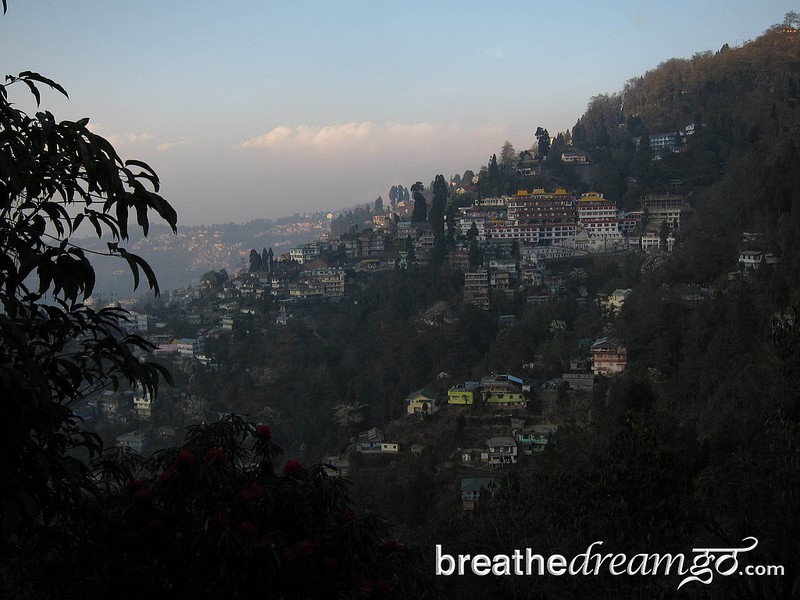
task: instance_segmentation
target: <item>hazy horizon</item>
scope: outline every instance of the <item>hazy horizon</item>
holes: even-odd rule
[[[93,130],[111,140],[123,158],[147,160],[162,178],[162,193],[178,210],[180,225],[244,222],[369,203],[397,184],[429,183],[438,172],[447,177],[480,168],[508,139],[518,151],[531,147],[537,126],[547,127],[552,136],[573,126],[594,95],[620,92],[627,81],[657,67],[661,62],[754,39],[796,7],[792,1],[690,3],[684,0],[667,5],[626,0],[611,7],[588,2],[546,6],[471,2],[442,6],[415,1],[378,5],[362,1],[290,3],[244,1],[225,6],[205,1],[141,2],[131,6],[93,0],[81,4],[10,0],[8,13],[0,18],[0,50],[6,75],[32,69],[61,83],[71,95],[68,102],[48,92],[42,104],[59,119],[90,117]],[[12,97],[23,103],[22,89]]]

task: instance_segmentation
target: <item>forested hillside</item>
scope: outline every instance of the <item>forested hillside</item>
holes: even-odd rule
[[[535,547],[568,555],[583,551],[594,540],[604,540],[606,547],[644,553],[649,548],[683,553],[690,547],[739,547],[748,535],[759,539],[758,550],[746,558],[749,564],[783,564],[784,577],[715,579],[713,585],[675,591],[675,581],[637,578],[572,579],[476,578],[468,586],[451,582],[461,598],[502,592],[514,597],[582,597],[601,587],[611,597],[793,598],[797,596],[800,525],[800,418],[799,337],[800,271],[800,177],[798,92],[800,37],[796,30],[776,27],[743,47],[699,54],[688,60],[671,60],[628,84],[619,95],[595,97],[572,131],[572,142],[595,157],[593,185],[627,208],[644,194],[672,189],[689,194],[695,211],[692,227],[681,233],[673,254],[645,259],[637,273],[615,279],[634,290],[618,317],[603,325],[603,331],[627,340],[631,367],[625,376],[604,382],[595,391],[592,424],[560,430],[557,442],[536,470],[511,475],[509,488],[463,528],[457,514],[434,526],[429,541],[449,539],[452,548],[479,548],[489,554],[517,547]],[[749,279],[728,276],[737,270],[737,251],[748,247],[742,232],[755,232],[758,245],[782,258],[774,267],[764,265]],[[699,127],[683,140],[686,149],[657,161],[636,141],[652,134],[681,131],[692,122]],[[686,284],[709,286],[714,297],[698,303],[687,301]],[[568,332],[584,320],[568,321]]]
[[[800,302],[800,168],[798,116],[798,34],[775,28],[750,44],[668,62],[628,84],[619,95],[595,97],[571,133],[571,148],[591,154],[589,167],[561,166],[555,155],[542,158],[542,169],[527,178],[499,168],[477,193],[501,192],[519,185],[567,185],[577,191],[597,189],[623,207],[634,208],[645,194],[668,191],[686,193],[694,210],[691,226],[677,232],[673,253],[598,256],[552,263],[552,271],[564,273],[567,292],[535,307],[497,294],[488,313],[462,303],[462,273],[444,264],[354,276],[349,283],[353,303],[308,305],[282,330],[255,320],[249,331],[211,345],[222,366],[220,374],[196,374],[195,390],[214,390],[215,407],[268,416],[279,424],[288,444],[314,454],[342,451],[359,428],[405,423],[403,399],[409,391],[424,387],[444,392],[452,383],[490,373],[521,373],[538,382],[561,376],[575,356],[586,355],[580,341],[609,335],[625,340],[630,357],[626,374],[602,379],[588,399],[590,419],[563,423],[555,442],[536,464],[503,472],[504,490],[468,517],[456,502],[440,504],[453,493],[443,484],[442,469],[478,415],[467,412],[449,430],[434,421],[399,428],[423,437],[427,427],[439,437],[423,460],[392,469],[388,505],[407,534],[428,550],[438,542],[452,551],[498,553],[527,546],[546,553],[577,554],[599,539],[613,552],[689,552],[692,547],[738,547],[748,535],[760,540],[748,563],[783,565],[783,577],[721,579],[676,592],[675,578],[603,578],[601,584],[614,597],[790,598],[797,592],[800,528],[800,330],[796,310]],[[496,578],[441,582],[450,597],[481,598],[497,592],[514,597],[578,597],[598,588],[592,578]],[[741,274],[737,253],[754,245],[779,259],[749,275]],[[645,141],[649,135],[680,131],[680,151],[654,158]],[[590,298],[626,287],[632,294],[618,315],[608,315]],[[562,389],[559,402],[571,403],[581,394]],[[499,316],[515,314],[514,327],[499,327]],[[337,407],[351,407],[350,420],[336,420]],[[525,416],[536,421],[540,398]],[[701,299],[686,291],[704,289]]]

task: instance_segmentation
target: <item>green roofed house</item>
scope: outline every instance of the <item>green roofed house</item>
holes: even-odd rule
[[[431,414],[439,410],[439,396],[437,392],[423,388],[413,392],[408,395],[405,400],[407,407],[407,414],[411,415],[416,414]]]
[[[482,492],[491,495],[497,490],[499,484],[495,478],[462,478],[461,483],[461,497],[464,510],[474,510],[477,506]]]

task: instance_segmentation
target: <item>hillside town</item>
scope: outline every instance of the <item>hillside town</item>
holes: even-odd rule
[[[232,334],[246,335],[255,324],[285,327],[311,302],[348,303],[359,285],[359,274],[429,265],[433,260],[463,274],[462,303],[487,312],[500,302],[534,306],[570,297],[579,305],[594,304],[611,320],[621,311],[632,290],[619,289],[590,296],[584,284],[586,274],[572,262],[586,256],[642,253],[656,257],[671,252],[693,213],[686,195],[671,193],[642,197],[639,210],[623,212],[597,192],[573,194],[559,187],[550,193],[542,189],[521,190],[514,196],[477,199],[450,215],[447,226],[453,235],[445,253],[437,252],[437,240],[430,221],[412,221],[413,203],[403,199],[367,212],[372,224],[335,237],[328,233],[276,256],[272,249],[250,250],[248,265],[243,259],[237,272],[230,274],[225,269],[207,272],[197,285],[167,291],[155,310],[148,311],[141,301],[121,302],[130,312],[128,331],[146,336],[155,346],[151,356],[180,372],[216,371],[218,359],[205,351],[206,340]],[[578,354],[559,377],[546,381],[527,380],[512,374],[487,374],[479,381],[454,382],[445,395],[429,390],[407,391],[404,413],[420,416],[434,415],[444,406],[468,408],[478,403],[492,411],[512,413],[526,408],[537,391],[562,388],[591,393],[598,378],[624,373],[628,361],[625,340],[603,337],[580,341]],[[171,403],[181,406],[181,414],[155,428],[149,425],[158,400],[139,390],[103,392],[85,402],[81,415],[86,421],[104,423],[109,431],[121,431],[135,424],[137,429],[116,434],[115,443],[142,453],[173,442],[182,425],[210,418],[208,399],[174,389]],[[747,277],[763,264],[774,264],[776,257],[758,248],[759,234],[746,234],[742,239],[738,270],[728,277]],[[412,450],[409,440],[387,441],[379,428],[353,438],[350,450],[390,453]],[[678,291],[687,304],[696,304],[714,295],[714,287],[699,281]],[[475,460],[491,467],[502,466],[488,439],[482,449],[464,453],[465,461]],[[531,431],[508,429],[502,440],[516,440],[498,452],[515,463],[517,448]],[[440,326],[450,318],[446,306],[433,306],[421,317],[428,326]],[[458,187],[451,181],[449,193],[455,198],[473,192],[472,186]],[[498,314],[500,327],[514,327],[515,314]],[[554,320],[550,329],[555,333],[564,325]],[[329,460],[344,462],[347,453]]]

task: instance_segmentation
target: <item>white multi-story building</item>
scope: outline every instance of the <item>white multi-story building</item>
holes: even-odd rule
[[[652,252],[656,252],[663,249],[671,253],[674,249],[675,239],[672,233],[668,234],[666,240],[666,248],[662,248],[662,241],[660,235],[656,233],[650,232],[641,236],[640,241],[640,245],[642,250],[648,253]]]
[[[616,206],[597,192],[590,192],[582,195],[577,204],[578,221],[591,238],[618,238],[622,237],[618,212]]]
[[[501,436],[487,439],[485,442],[485,449],[481,454],[482,460],[493,467],[515,464],[518,462],[518,449],[516,441],[513,437]]]
[[[147,333],[149,329],[149,317],[148,315],[130,311],[128,314],[128,322],[126,328],[129,331],[135,331],[143,333]]]
[[[152,411],[154,400],[151,394],[141,390],[137,390],[133,397],[133,401],[134,409],[138,417],[142,419],[149,420],[152,416]]]
[[[464,273],[465,282],[464,287],[464,300],[466,304],[477,306],[483,309],[488,310],[490,306],[489,289],[489,271],[484,268],[478,268]]]
[[[515,239],[534,244],[559,244],[575,236],[577,228],[577,211],[571,195],[563,188],[549,194],[542,189],[536,189],[530,193],[526,190],[520,190],[516,195],[507,199],[507,217],[505,222],[486,224],[486,238]]]
[[[322,295],[326,297],[342,297],[345,293],[345,273],[344,269],[335,267],[327,267],[329,268],[316,269],[311,272],[312,277],[316,279],[320,284],[322,288]]]
[[[204,341],[201,336],[200,338],[184,338],[175,340],[174,344],[177,349],[177,353],[181,356],[193,357],[203,352],[204,350]]]

